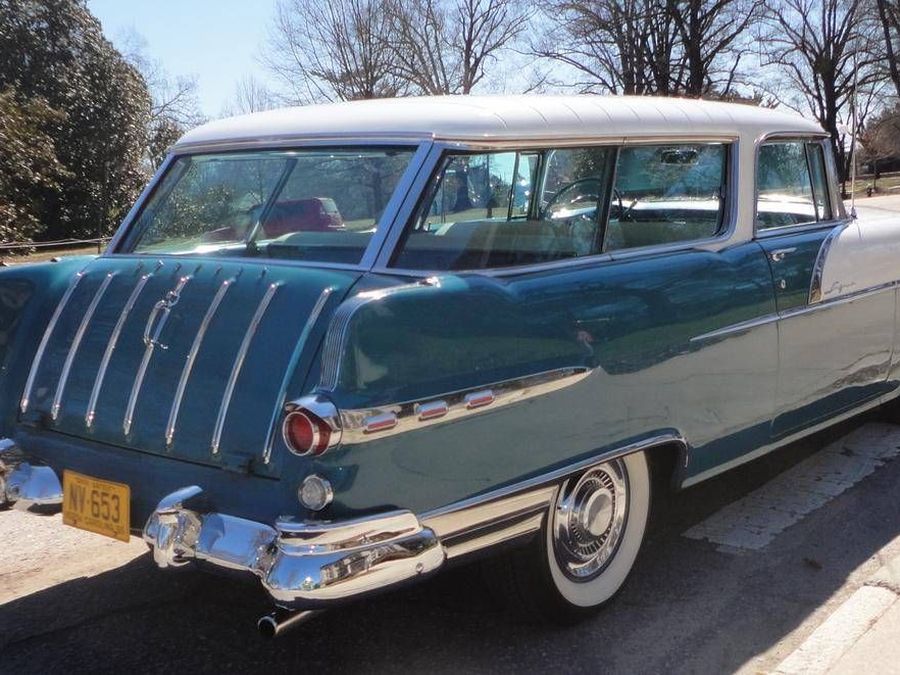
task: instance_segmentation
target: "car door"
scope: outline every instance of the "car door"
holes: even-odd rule
[[[774,139],[760,145],[757,166],[757,238],[768,257],[774,281],[778,315],[779,359],[778,389],[772,435],[778,438],[864,403],[884,392],[892,352],[894,297],[890,292],[823,300],[820,287],[822,271],[835,240],[857,226],[845,218],[835,195],[830,192],[826,145],[818,139]]]
[[[689,472],[701,473],[767,443],[775,398],[778,354],[775,299],[766,255],[756,241],[738,240],[730,184],[737,148],[727,142],[641,143],[622,147],[541,149],[525,153],[449,153],[433,175],[438,184],[409,227],[392,260],[394,272],[451,275],[460,280],[442,282],[445,291],[457,283],[479,293],[465,304],[473,314],[466,318],[448,307],[438,312],[440,323],[417,331],[419,336],[444,333],[461,324],[478,331],[478,346],[497,344],[502,333],[509,348],[501,354],[467,359],[473,378],[485,383],[505,376],[491,369],[494,362],[512,363],[523,372],[539,372],[575,364],[586,364],[592,376],[540,413],[549,423],[534,426],[526,416],[505,439],[503,446],[482,447],[476,436],[455,452],[473,452],[472,462],[490,465],[492,477],[504,476],[515,468],[533,470],[562,459],[561,453],[584,453],[663,429],[677,429],[694,445]],[[386,355],[366,356],[388,373],[400,368],[400,351],[395,365],[388,364]],[[415,372],[438,369],[441,361],[432,357]],[[447,350],[425,349],[419,341],[415,349],[451,357]],[[516,194],[529,194],[531,206],[515,202]],[[417,458],[419,469],[440,459]],[[445,477],[454,471],[450,464],[442,465]],[[451,376],[433,371],[432,380]]]

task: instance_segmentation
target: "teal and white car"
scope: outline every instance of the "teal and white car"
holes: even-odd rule
[[[531,96],[430,98],[357,102],[280,110],[213,122],[183,136],[104,252],[95,258],[16,266],[0,272],[0,501],[37,510],[62,509],[65,523],[121,538],[141,534],[162,567],[200,562],[257,575],[277,610],[259,623],[271,635],[326,608],[419,579],[472,556],[504,553],[496,569],[511,593],[550,617],[567,619],[603,605],[624,583],[642,544],[654,489],[689,486],[898,395],[900,222],[849,219],[839,197],[829,140],[819,126],[797,115],[749,106],[675,99]]]

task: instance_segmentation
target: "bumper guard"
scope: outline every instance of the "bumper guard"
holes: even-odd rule
[[[202,488],[191,486],[172,493],[161,501],[144,529],[143,538],[151,546],[155,562],[161,567],[180,566],[198,559],[221,567],[254,573],[278,606],[290,609],[322,609],[412,580],[437,570],[445,560],[445,551],[435,533],[421,524],[412,512],[399,510],[341,522],[277,520],[274,527],[205,509],[202,505]]]
[[[17,445],[11,439],[3,438],[0,442],[0,506],[13,505],[21,509],[27,509],[33,506],[46,507],[51,510],[62,505],[62,487],[56,473],[49,467],[30,463]]]

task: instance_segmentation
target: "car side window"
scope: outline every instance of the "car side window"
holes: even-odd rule
[[[436,270],[483,269],[533,264],[599,253],[601,205],[607,192],[614,150],[607,147],[593,147],[483,153],[451,153],[444,158],[412,223],[408,226],[392,264],[403,269]]]
[[[692,143],[688,144],[640,145],[623,147],[619,152],[607,230],[605,250],[616,250],[711,238],[719,233],[723,225],[726,185],[727,145],[723,143]]]
[[[759,150],[757,166],[757,209],[756,224],[758,231],[789,226],[807,225],[832,218],[827,182],[823,145],[817,141],[788,140],[764,143]]]

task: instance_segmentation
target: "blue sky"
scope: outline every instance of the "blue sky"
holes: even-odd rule
[[[268,79],[265,70],[256,60],[265,41],[267,30],[274,12],[275,0],[88,0],[88,8],[101,21],[105,35],[116,45],[131,30],[137,31],[146,41],[147,56],[160,61],[171,75],[196,75],[198,82],[200,103],[204,113],[211,117],[220,116],[223,106],[233,94],[238,80],[251,74],[264,81]]]

